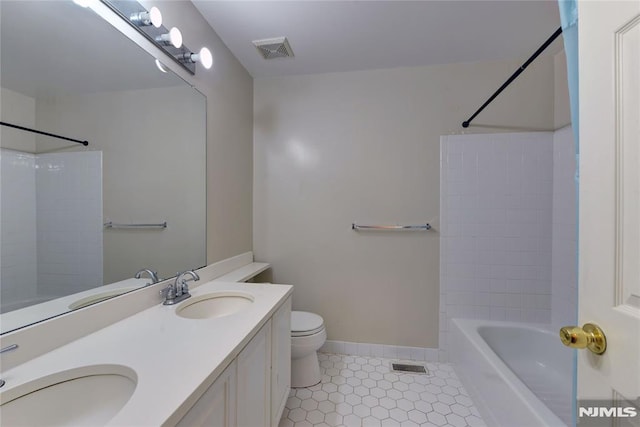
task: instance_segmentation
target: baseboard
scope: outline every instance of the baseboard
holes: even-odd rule
[[[439,362],[439,352],[437,348],[410,347],[406,346],[397,346],[378,344],[361,343],[327,340],[320,350],[320,352],[327,353],[333,353],[369,357],[380,357],[394,359],[422,361],[435,362]]]

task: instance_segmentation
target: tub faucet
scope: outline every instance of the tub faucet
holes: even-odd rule
[[[173,305],[190,297],[187,281],[196,281],[200,280],[199,274],[192,270],[188,270],[177,274],[175,281],[172,285],[171,282],[166,288],[161,291],[161,293],[165,298],[163,305]],[[190,279],[186,278],[187,274],[192,277]]]
[[[6,347],[0,349],[0,354],[11,351],[15,350],[19,347],[17,344],[13,344]],[[4,386],[5,385],[5,381],[1,379],[0,380],[0,387]]]
[[[153,284],[158,283],[160,280],[157,274],[157,272],[150,269],[141,269],[136,273],[134,277],[139,280],[142,276],[142,274],[147,273],[151,279],[152,281],[151,283],[147,283],[147,286]]]

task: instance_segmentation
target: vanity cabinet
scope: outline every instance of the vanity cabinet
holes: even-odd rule
[[[280,419],[289,395],[291,374],[291,326],[290,328],[292,303],[290,296],[286,301],[276,312],[272,318],[271,381],[271,427],[278,427]]]
[[[289,297],[248,343],[236,358],[214,382],[180,421],[177,425],[181,427],[205,426],[210,427],[259,427],[278,426],[289,393],[290,385],[291,344],[290,337],[291,297]]]
[[[233,427],[237,426],[236,417],[236,382],[237,364],[234,360],[206,391],[184,417],[177,423],[177,427],[209,426],[222,427]]]

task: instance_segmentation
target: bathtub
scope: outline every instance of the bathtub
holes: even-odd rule
[[[560,343],[557,333],[542,326],[511,322],[452,319],[449,345],[451,362],[460,379],[475,403],[488,426],[497,427],[529,426],[534,427],[572,425],[573,350],[565,347]]]

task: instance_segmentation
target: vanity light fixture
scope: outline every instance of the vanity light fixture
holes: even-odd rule
[[[161,44],[167,46],[171,45],[179,49],[182,45],[182,35],[180,31],[177,27],[173,27],[168,33],[161,34],[155,38],[156,42]]]
[[[157,28],[160,28],[162,25],[162,15],[159,9],[154,6],[148,11],[144,11],[135,13],[130,16],[131,22],[139,26],[148,26],[152,25]],[[79,0],[82,1],[87,1],[85,0]]]
[[[155,59],[155,64],[156,66],[161,72],[166,73],[168,72],[168,70],[165,65],[161,63],[158,59]]]
[[[177,27],[172,28],[163,23],[167,17],[162,15],[157,7],[147,8],[135,0],[73,0],[79,2],[85,2],[91,4],[98,1],[105,5],[122,18],[126,23],[132,27],[172,60],[189,73],[195,75],[197,61],[206,69],[211,69],[214,60],[211,51],[205,48],[195,53],[183,44],[183,35]],[[163,72],[168,72],[166,58],[154,55],[158,60],[155,65]]]
[[[207,47],[203,47],[198,53],[189,52],[183,53],[180,57],[181,61],[186,61],[192,63],[200,62],[202,66],[206,69],[211,69],[213,62],[213,57],[211,51]]]

